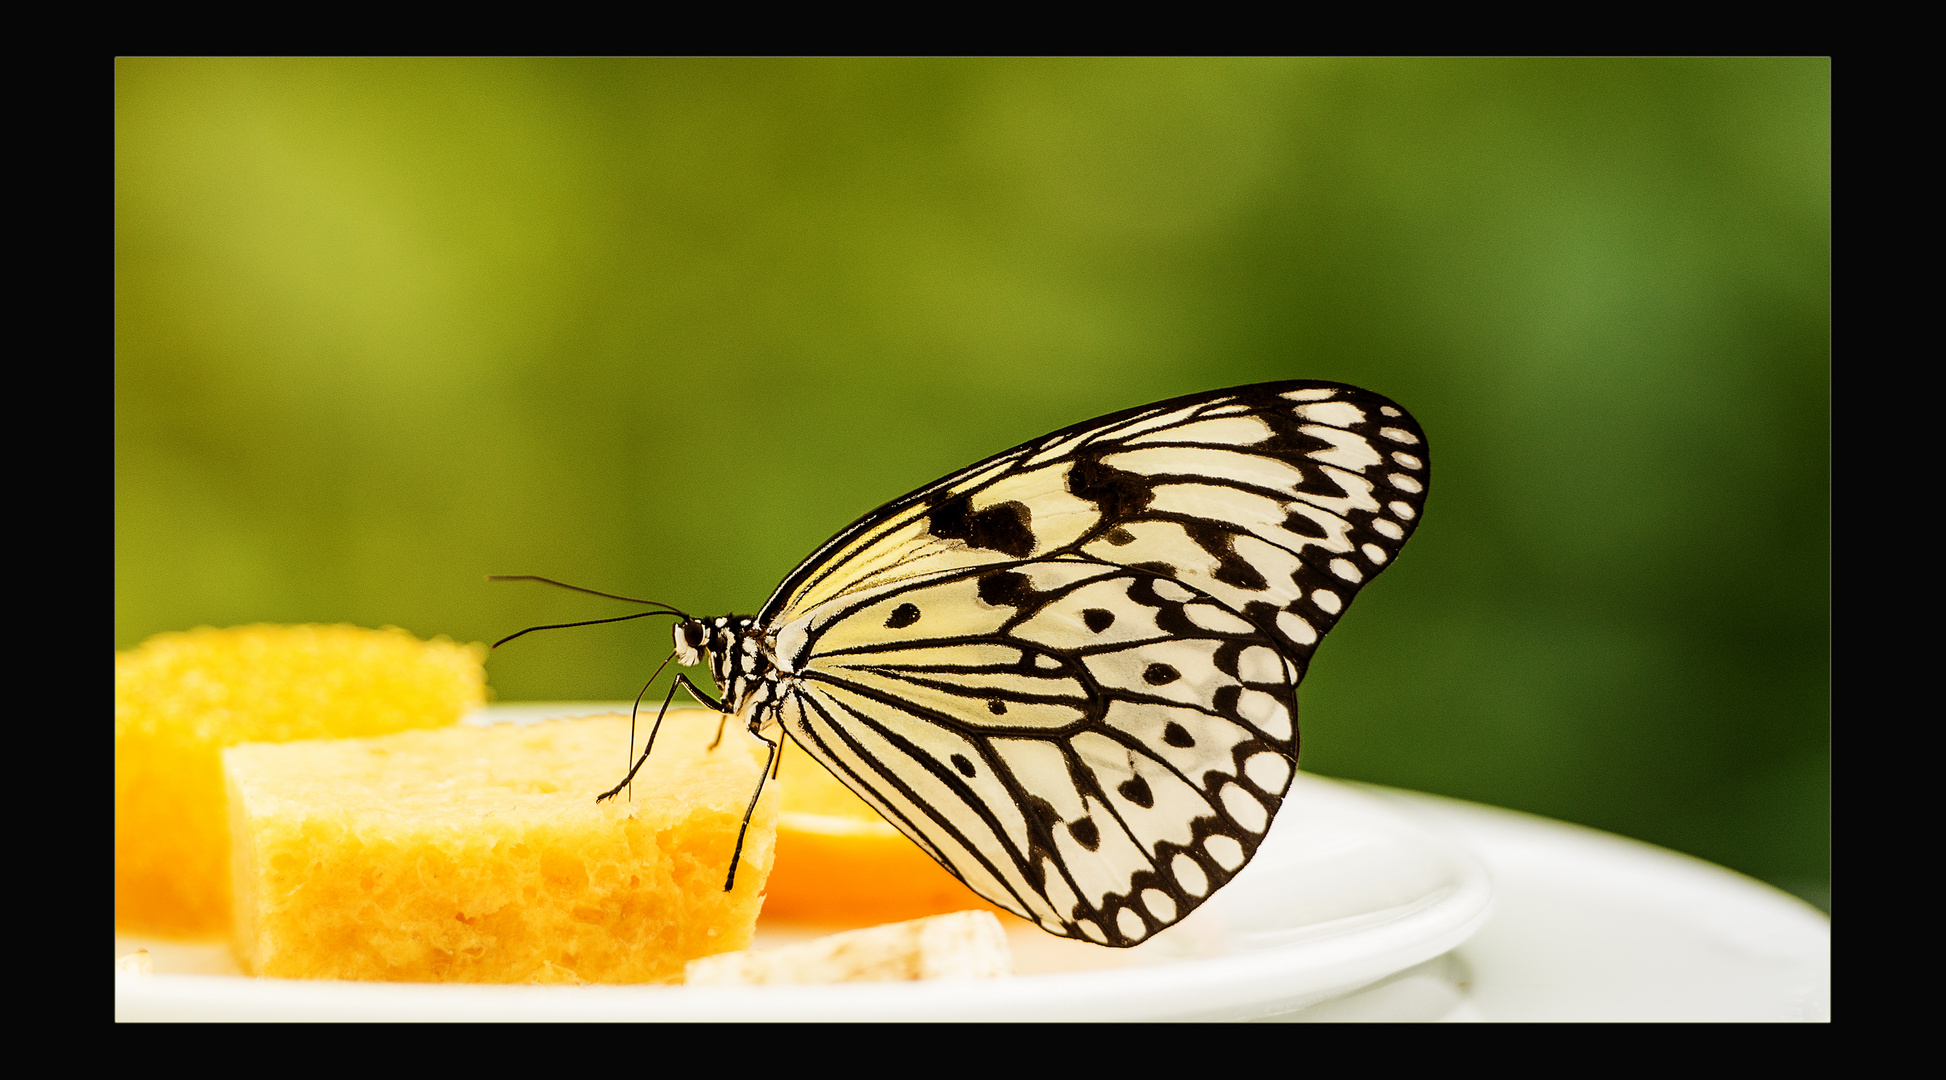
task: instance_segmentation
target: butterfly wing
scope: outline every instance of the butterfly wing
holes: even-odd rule
[[[1295,689],[1317,644],[1363,584],[1389,564],[1417,522],[1427,488],[1428,460],[1419,426],[1390,400],[1341,384],[1286,381],[1201,394],[1091,420],[997,455],[874,511],[822,547],[780,586],[758,621],[776,629],[776,656],[797,687],[785,700],[784,724],[796,740],[975,891],[1058,934],[1128,946],[1181,918],[1249,861],[1288,787],[1296,761]]]

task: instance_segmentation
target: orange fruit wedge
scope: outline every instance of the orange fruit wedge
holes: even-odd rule
[[[782,789],[775,858],[762,913],[765,918],[864,926],[974,909],[1010,914],[982,899],[906,837],[797,745],[784,745],[780,774]]]

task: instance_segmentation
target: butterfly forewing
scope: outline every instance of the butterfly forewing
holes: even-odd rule
[[[1113,945],[1133,945],[1183,917],[1238,871],[1256,850],[1293,776],[1298,746],[1295,689],[1318,642],[1365,583],[1388,565],[1417,524],[1429,477],[1423,433],[1390,400],[1341,384],[1287,382],[1214,392],[1102,417],[1017,447],[884,506],[841,533],[786,579],[758,619],[775,630],[779,662],[795,681],[783,723],[798,742],[978,893],[1056,933]]]

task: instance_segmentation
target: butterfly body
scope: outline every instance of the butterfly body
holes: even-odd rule
[[[759,735],[776,725],[977,893],[1056,934],[1113,946],[1134,945],[1180,919],[1241,870],[1263,839],[1295,772],[1298,747],[1296,688],[1318,643],[1362,586],[1390,563],[1417,523],[1429,476],[1424,437],[1411,417],[1388,399],[1342,384],[1288,381],[1209,392],[1100,417],[1010,449],[883,506],[836,535],[790,574],[756,616],[685,620],[674,629],[679,660],[707,659],[723,700],[701,698]]]

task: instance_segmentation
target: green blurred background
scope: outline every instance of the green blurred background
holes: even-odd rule
[[[1825,61],[540,61],[131,61],[116,66],[116,642],[124,649],[159,631],[260,621],[345,621],[483,641],[535,623],[620,614],[624,606],[532,585],[486,585],[485,573],[537,573],[707,612],[753,611],[797,560],[864,510],[975,459],[1082,418],[1204,388],[1297,376],[1356,382],[1405,403],[1429,432],[1436,476],[1424,528],[1322,649],[1301,696],[1307,769],[1531,810],[1663,843],[1768,879],[1829,909],[1829,64]],[[500,700],[629,698],[668,649],[664,619],[525,637],[488,663]]]

